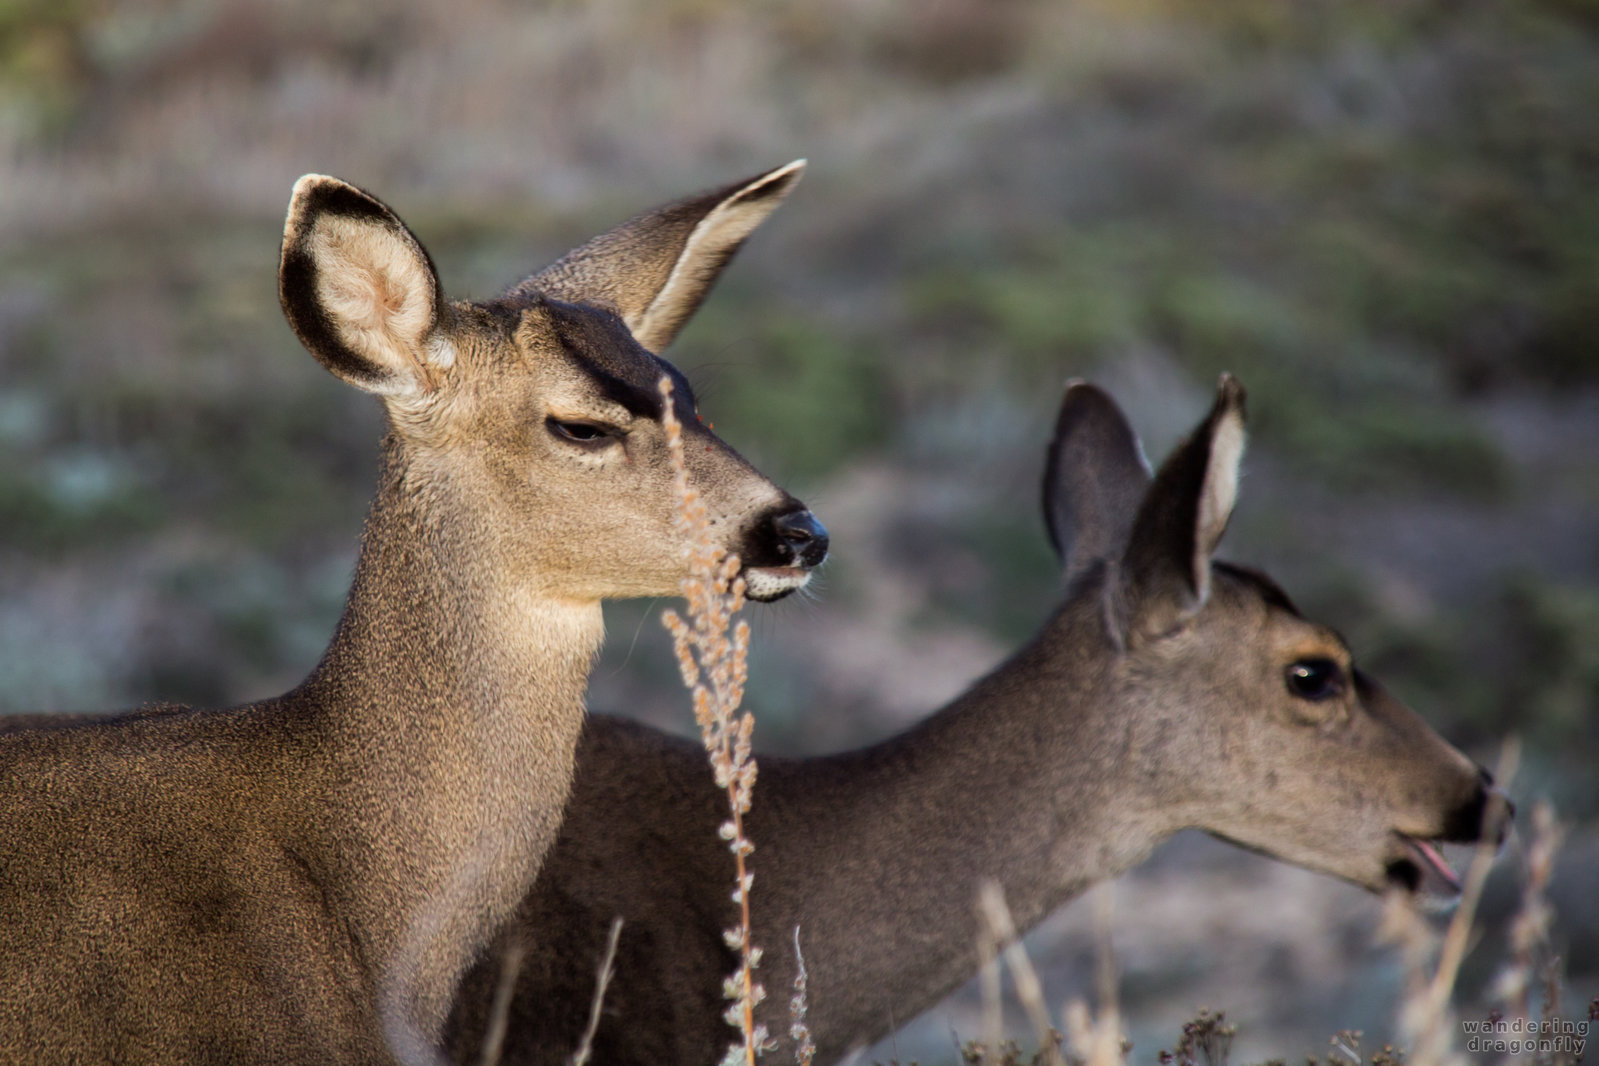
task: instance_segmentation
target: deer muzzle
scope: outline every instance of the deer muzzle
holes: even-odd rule
[[[756,601],[771,602],[800,588],[809,582],[811,572],[826,559],[830,542],[827,530],[808,509],[796,503],[790,507],[769,514],[748,537],[745,551],[741,553],[748,596]]]
[[[1421,838],[1396,831],[1401,854],[1387,865],[1388,881],[1421,896],[1446,901],[1456,898],[1461,890],[1461,879],[1437,845],[1446,842],[1501,847],[1508,836],[1514,813],[1514,805],[1503,791],[1494,784],[1491,773],[1480,769],[1478,785],[1471,798],[1447,815],[1442,832],[1433,837]]]

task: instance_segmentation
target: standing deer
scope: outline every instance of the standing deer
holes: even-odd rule
[[[827,550],[826,532],[802,505],[758,473],[699,422],[686,381],[654,353],[671,340],[734,252],[799,179],[801,162],[631,220],[486,303],[446,301],[429,255],[391,209],[348,183],[309,174],[295,185],[282,244],[279,296],[299,340],[336,376],[383,399],[388,419],[381,473],[345,610],[323,659],[303,683],[281,697],[220,711],[174,708],[0,737],[0,1060],[9,1063],[371,1063],[430,1058],[461,975],[523,898],[555,836],[569,788],[588,673],[602,637],[602,598],[675,594],[686,569],[656,384],[671,375],[692,479],[757,599],[774,599],[804,584]]]
[[[1107,394],[1081,383],[1066,392],[1049,456],[1043,495],[1048,528],[1065,567],[1066,600],[1031,643],[924,724],[875,747],[823,758],[762,758],[754,808],[744,823],[758,849],[752,859],[754,942],[765,948],[768,985],[795,973],[793,934],[798,927],[811,986],[809,1022],[821,1062],[831,1062],[933,1004],[978,971],[973,901],[980,879],[997,877],[1023,930],[1092,885],[1134,867],[1164,838],[1191,827],[1376,891],[1398,884],[1413,891],[1457,892],[1458,882],[1432,842],[1473,840],[1485,833],[1491,778],[1356,667],[1336,632],[1306,619],[1265,575],[1211,559],[1233,507],[1244,436],[1244,390],[1224,376],[1211,414],[1151,480],[1133,431]],[[727,813],[698,746],[619,718],[593,717],[585,725],[569,814],[542,874],[507,934],[528,949],[512,998],[503,1062],[557,1064],[577,1045],[612,916],[626,921],[594,1046],[596,1063],[714,1063],[729,1041],[720,984],[736,963],[720,932],[733,923],[730,856],[716,829]],[[482,1039],[501,970],[497,951],[466,978],[449,1032],[457,1062],[469,1059]],[[787,1032],[781,996],[761,1007],[770,1031]]]

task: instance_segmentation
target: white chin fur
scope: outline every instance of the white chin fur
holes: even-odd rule
[[[746,592],[749,598],[760,601],[769,601],[803,587],[810,581],[811,572],[790,567],[754,568],[745,570],[743,575],[746,583]]]

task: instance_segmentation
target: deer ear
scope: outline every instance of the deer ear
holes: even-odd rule
[[[799,160],[761,175],[653,210],[589,241],[509,291],[508,298],[523,299],[542,294],[566,301],[599,304],[616,310],[642,346],[656,352],[666,348],[711,289],[723,269],[753,230],[771,214],[797,183],[806,164]]]
[[[1216,400],[1207,418],[1163,463],[1137,513],[1123,562],[1124,593],[1132,630],[1148,637],[1168,632],[1204,605],[1209,593],[1211,557],[1227,526],[1236,498],[1240,463],[1245,440],[1245,392],[1238,380],[1225,373],[1219,381]]]
[[[435,374],[453,364],[454,349],[437,332],[444,299],[432,261],[417,239],[386,205],[354,186],[323,175],[305,175],[296,182],[286,218],[279,277],[280,299],[287,320],[303,344],[336,376],[367,391],[394,397],[413,396],[434,388]]]
[[[1115,401],[1100,388],[1076,380],[1068,384],[1047,454],[1043,486],[1043,508],[1050,539],[1069,579],[1095,562],[1118,559],[1126,547],[1134,517],[1152,479],[1136,435]]]

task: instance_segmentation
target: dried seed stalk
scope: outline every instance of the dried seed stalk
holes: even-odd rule
[[[740,955],[739,967],[724,981],[724,994],[731,1003],[724,1016],[743,1038],[730,1045],[723,1066],[755,1066],[757,1056],[775,1046],[764,1025],[755,1023],[755,1008],[765,997],[764,989],[753,977],[762,953],[751,941],[749,893],[753,879],[745,864],[754,847],[743,831],[743,816],[749,811],[757,767],[751,753],[752,714],[738,713],[747,676],[748,624],[732,618],[746,602],[739,557],[722,549],[711,536],[705,504],[688,481],[681,429],[673,408],[671,380],[663,376],[659,385],[663,400],[663,420],[677,497],[676,525],[688,545],[689,572],[682,584],[688,621],[669,609],[662,618],[671,635],[683,681],[692,694],[696,720],[718,785],[727,792],[731,816],[719,829],[735,858],[735,888],[731,898],[739,905],[739,925],[724,931],[725,942]]]

